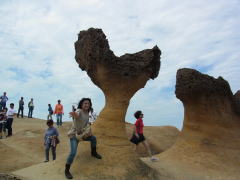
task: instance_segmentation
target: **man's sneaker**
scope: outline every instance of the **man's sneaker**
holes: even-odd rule
[[[157,162],[159,159],[155,157],[151,157],[150,160],[153,162]]]

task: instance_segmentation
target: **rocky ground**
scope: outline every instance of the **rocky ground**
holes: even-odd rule
[[[69,152],[69,146],[68,137],[66,136],[67,132],[71,125],[71,122],[64,123],[62,127],[58,129],[60,134],[60,138],[61,142],[57,148],[57,160],[48,163],[44,163],[44,156],[43,135],[46,128],[45,121],[37,119],[15,118],[13,125],[13,131],[14,135],[12,137],[5,139],[1,139],[0,144],[1,163],[0,164],[0,179],[6,180],[19,179],[31,179],[35,180],[46,179],[50,180],[61,179],[65,179],[64,172],[64,167],[65,161]],[[99,160],[95,159],[90,156],[90,148],[88,142],[81,142],[78,149],[78,154],[72,168],[72,172],[75,176],[76,179],[107,179],[115,179],[122,172],[118,172],[118,168],[105,169],[104,177],[101,173],[98,177],[88,174],[88,170],[93,168],[97,169],[99,164],[100,165],[104,164],[104,159],[110,160],[103,156],[103,160]],[[179,132],[175,127],[145,127],[145,132],[154,154],[162,152],[172,146],[179,134]],[[146,151],[141,147],[137,149],[139,158],[147,156]],[[127,123],[126,128],[129,139],[132,132],[132,125]],[[122,159],[126,157],[118,157]],[[132,178],[130,174],[128,178]],[[101,149],[98,150],[101,154]],[[144,170],[148,173],[147,169]]]

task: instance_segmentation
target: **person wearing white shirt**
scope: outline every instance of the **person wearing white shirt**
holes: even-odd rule
[[[11,102],[9,110],[7,112],[7,122],[6,127],[8,130],[8,136],[7,134],[8,138],[10,136],[12,136],[12,128],[13,118],[16,113],[16,111],[14,109],[14,104],[12,103]]]
[[[28,118],[32,118],[32,116],[34,108],[33,98],[31,98],[31,100],[28,104],[29,111],[28,114]]]

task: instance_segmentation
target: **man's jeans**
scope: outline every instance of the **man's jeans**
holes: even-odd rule
[[[8,130],[8,136],[11,136],[12,134],[12,128],[13,118],[8,118],[7,120],[6,127]]]
[[[18,118],[21,110],[21,116],[23,119],[23,115],[24,107],[22,107],[20,106],[18,110],[17,116]]]
[[[6,107],[6,102],[0,102],[0,111]]]
[[[74,138],[70,138],[70,141],[71,151],[67,159],[67,164],[72,164],[73,161],[76,155],[77,151],[78,143],[80,142],[75,138],[77,137],[72,137]],[[92,148],[96,147],[97,141],[95,136],[90,136],[85,139],[83,140],[86,141],[90,141],[91,143],[91,148]]]
[[[57,120],[57,126],[61,126],[62,124],[62,114],[56,114]]]
[[[34,107],[29,107],[28,118],[32,118],[33,111]]]

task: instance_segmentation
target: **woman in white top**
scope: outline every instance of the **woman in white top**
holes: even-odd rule
[[[70,142],[71,150],[69,155],[67,159],[65,170],[65,175],[67,179],[71,179],[73,178],[70,172],[69,173],[70,167],[76,155],[78,144],[80,140],[86,141],[90,141],[91,143],[91,155],[97,159],[101,159],[101,156],[96,152],[96,148],[97,142],[96,137],[92,135],[90,128],[89,121],[89,112],[92,111],[92,103],[90,98],[83,98],[79,103],[78,108],[77,110],[69,113],[70,115],[73,119],[73,123],[72,127],[68,133],[69,139],[70,137]]]

